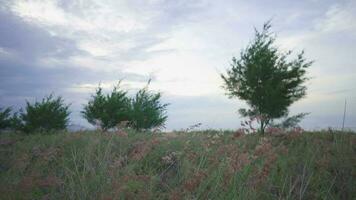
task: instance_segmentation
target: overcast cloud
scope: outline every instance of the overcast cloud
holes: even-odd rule
[[[80,117],[80,110],[100,82],[106,89],[110,89],[118,80],[124,79],[124,86],[132,92],[143,86],[149,78],[153,79],[150,89],[163,92],[164,100],[169,104],[167,129],[181,129],[197,123],[203,123],[202,128],[239,128],[241,119],[236,111],[246,105],[237,99],[227,99],[221,87],[222,83],[219,74],[225,72],[233,56],[237,56],[253,37],[253,27],[260,28],[265,21],[272,19],[273,29],[278,36],[277,42],[282,50],[306,51],[307,58],[315,61],[308,74],[313,78],[308,84],[308,96],[291,107],[291,113],[311,112],[302,125],[307,128],[341,127],[344,99],[348,101],[346,127],[356,128],[356,67],[354,62],[356,47],[356,3],[351,0],[313,0],[291,1],[280,0],[256,1],[245,1],[227,0],[223,1],[205,0],[99,0],[95,1],[65,0],[0,0],[0,106],[11,106],[18,108],[24,105],[25,99],[33,101],[53,92],[64,97],[71,106],[72,111],[71,122],[85,126],[89,125]]]

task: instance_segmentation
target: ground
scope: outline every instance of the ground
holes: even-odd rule
[[[321,132],[294,132],[263,136],[258,134],[243,135],[229,131],[215,131],[160,133],[135,132],[129,130],[124,133],[103,133],[94,131],[70,133],[64,132],[42,133],[27,135],[19,133],[1,133],[0,138],[0,199],[172,199],[176,200],[181,199],[356,199],[356,134],[329,131]]]

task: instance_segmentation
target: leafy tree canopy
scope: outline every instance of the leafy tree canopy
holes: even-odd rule
[[[288,115],[288,107],[293,103],[304,97],[307,89],[304,83],[309,79],[306,76],[306,69],[313,63],[304,59],[304,51],[298,54],[296,58],[289,59],[293,51],[282,52],[274,45],[275,37],[270,31],[271,26],[269,22],[264,24],[262,31],[255,30],[255,36],[253,41],[244,49],[240,52],[240,58],[233,57],[231,67],[226,74],[220,74],[223,80],[226,93],[230,98],[236,97],[247,102],[249,109],[240,109],[241,116],[259,117],[260,125],[260,130],[263,134],[266,126],[274,119]]]

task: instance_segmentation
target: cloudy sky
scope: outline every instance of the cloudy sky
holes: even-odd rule
[[[253,27],[260,28],[265,21],[272,19],[273,30],[278,36],[277,42],[281,50],[306,51],[306,57],[315,62],[309,71],[308,96],[291,107],[291,113],[312,112],[301,125],[310,129],[333,127],[340,127],[342,123],[344,100],[347,99],[346,127],[356,128],[356,65],[354,59],[356,55],[356,2],[351,0],[308,0],[292,1],[281,0],[251,1],[225,0],[96,0],[0,0],[0,106],[11,106],[18,108],[24,105],[25,99],[33,101],[53,92],[64,97],[67,103],[71,103],[71,122],[77,124],[88,126],[79,114],[83,106],[100,82],[108,91],[119,79],[123,79],[124,87],[132,92],[145,85],[148,79],[152,78],[151,90],[163,92],[164,101],[169,103],[167,129],[186,128],[192,124],[203,123],[202,128],[237,128],[242,120],[236,111],[246,105],[237,99],[228,99],[224,94],[219,74],[226,71],[233,56],[238,56],[241,49],[245,47],[253,37]]]

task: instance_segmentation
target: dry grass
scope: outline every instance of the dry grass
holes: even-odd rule
[[[174,200],[187,199],[355,199],[356,157],[356,135],[352,133],[332,133],[328,132],[279,134],[263,136],[255,134],[245,135],[240,132],[223,132],[213,131],[163,134],[153,133],[136,133],[129,130],[120,130],[120,132],[109,134],[94,132],[62,133],[49,135],[22,135],[13,133],[0,135],[0,199],[170,199]]]

